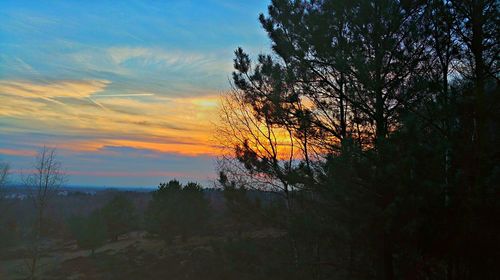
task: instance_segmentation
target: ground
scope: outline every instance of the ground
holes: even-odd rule
[[[184,242],[179,239],[169,244],[150,236],[144,232],[133,232],[121,236],[118,241],[107,244],[96,250],[94,256],[90,256],[90,251],[78,249],[74,241],[53,240],[50,248],[40,261],[40,279],[54,280],[101,279],[217,279],[234,279],[229,278],[235,268],[223,267],[222,263],[228,263],[235,264],[234,260],[227,258],[234,258],[220,250],[235,250],[228,247],[227,237],[221,237],[207,236],[190,238]],[[13,248],[2,253],[0,260],[0,279],[25,279],[27,274],[26,260],[22,258],[22,248]],[[263,244],[269,244],[268,239],[280,239],[281,233],[271,229],[267,229],[244,234],[241,238],[248,240],[262,241]],[[250,263],[236,264],[236,269],[238,265],[249,265]],[[250,274],[247,279],[252,279]],[[245,247],[243,251],[249,251]]]

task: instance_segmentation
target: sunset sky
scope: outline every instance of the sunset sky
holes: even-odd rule
[[[56,147],[71,185],[116,186],[154,186],[169,179],[194,180],[207,184],[215,175],[213,160],[218,151],[213,140],[213,122],[217,120],[217,108],[219,95],[228,89],[234,49],[240,46],[254,54],[268,52],[269,42],[257,19],[259,13],[264,12],[269,1],[65,1],[4,1],[0,5],[0,160],[9,162],[14,173],[29,170],[37,149],[44,145]]]

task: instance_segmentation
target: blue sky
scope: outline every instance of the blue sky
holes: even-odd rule
[[[239,46],[254,54],[269,52],[269,42],[257,19],[259,14],[266,11],[267,1],[0,1],[0,130],[0,160],[10,162],[14,173],[29,169],[37,149],[44,145],[57,147],[59,158],[68,174],[69,183],[77,185],[152,186],[172,178],[208,182],[215,174],[213,161],[217,154],[217,144],[213,140],[213,124],[216,120],[219,95],[228,89],[234,50]]]

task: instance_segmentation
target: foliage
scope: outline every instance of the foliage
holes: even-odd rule
[[[7,183],[8,181],[9,172],[10,168],[9,164],[0,161],[0,194],[2,193],[3,189]],[[0,197],[0,201],[2,198],[4,197]]]
[[[500,107],[499,86],[499,7],[497,1],[288,1],[274,0],[259,20],[272,42],[273,55],[259,55],[255,62],[240,47],[235,51],[233,79],[234,88],[226,97],[222,107],[222,131],[233,147],[231,154],[222,158],[221,170],[237,188],[252,188],[276,191],[285,201],[286,209],[280,213],[296,267],[311,263],[321,270],[330,265],[337,267],[332,277],[354,279],[374,278],[387,279],[414,277],[418,279],[493,279],[498,273],[498,230],[490,226],[498,215],[500,208],[493,198],[498,192],[498,124]],[[280,142],[280,131],[287,131],[289,140]]]
[[[101,209],[101,213],[106,225],[107,230],[109,238],[115,241],[117,240],[119,235],[128,232],[134,228],[137,224],[137,215],[135,207],[132,201],[122,194],[120,194],[115,196]]]
[[[73,235],[76,239],[78,246],[83,249],[87,249],[91,250],[91,255],[93,256],[96,249],[105,244],[107,237],[107,233],[105,220],[102,214],[99,210],[95,210],[87,217],[73,217],[68,221],[68,225]]]
[[[172,242],[177,235],[181,235],[182,239],[184,240],[193,235],[202,232],[205,228],[208,220],[209,210],[209,204],[207,200],[204,196],[203,190],[199,184],[190,182],[184,186],[174,179],[166,183],[160,184],[157,190],[152,193],[152,199],[149,204],[145,215],[148,231],[157,234],[163,239],[168,242]]]
[[[235,227],[238,235],[240,237],[244,229],[248,229],[249,227],[261,224],[262,220],[262,214],[263,208],[261,204],[261,199],[258,197],[251,198],[246,188],[242,186],[238,187],[234,181],[229,182],[224,172],[220,172],[218,182],[223,187],[223,195],[225,203],[225,213]]]

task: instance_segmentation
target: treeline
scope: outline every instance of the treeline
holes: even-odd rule
[[[269,7],[267,15],[260,14],[259,20],[272,43],[272,55],[260,54],[255,61],[239,47],[235,52],[232,91],[225,95],[217,134],[228,153],[219,162],[221,184],[226,187],[273,191],[283,197],[284,207],[274,225],[286,231],[290,252],[278,262],[295,264],[290,270],[303,277],[319,279],[495,279],[500,275],[499,186],[499,128],[500,98],[499,85],[500,17],[498,0],[464,1],[288,1],[274,0]]]
[[[278,197],[272,194],[257,192],[250,195],[246,189],[233,186],[226,186],[221,189],[205,189],[197,183],[189,182],[184,185],[175,179],[165,183],[161,183],[155,191],[151,192],[151,197],[145,210],[141,212],[137,210],[131,197],[119,192],[112,197],[104,206],[84,215],[73,215],[67,219],[66,223],[69,233],[65,236],[74,238],[80,248],[91,250],[91,256],[96,249],[109,242],[118,241],[120,235],[127,234],[133,231],[145,231],[150,238],[163,240],[166,245],[171,245],[175,242],[182,244],[187,242],[191,237],[217,237],[242,238],[244,232],[252,232],[272,225],[271,220],[264,217],[264,213],[268,215],[283,205],[283,201]]]
[[[280,196],[272,193],[238,188],[222,178],[218,184],[224,188],[206,189],[193,182],[182,184],[176,180],[160,184],[157,190],[151,192],[151,197],[145,211],[141,213],[134,207],[130,196],[119,193],[102,207],[97,209],[86,215],[72,217],[66,221],[70,232],[66,239],[75,240],[79,248],[90,251],[87,261],[98,267],[93,273],[82,269],[78,271],[87,276],[95,274],[104,279],[134,279],[138,278],[159,279],[299,279],[310,276],[303,272],[298,273],[293,264],[286,261],[288,249],[284,231],[276,225],[285,210],[284,201]],[[115,241],[134,241],[125,247],[110,254],[108,249],[96,250]],[[57,269],[48,273],[46,277],[59,274]]]
[[[151,236],[160,238],[168,244],[173,243],[179,236],[184,242],[191,236],[203,234],[207,226],[211,212],[209,201],[204,195],[203,190],[199,184],[190,182],[184,186],[177,180],[172,180],[167,183],[161,183],[156,191],[152,192],[150,201],[144,214],[139,213],[130,198],[120,193],[116,195],[101,208],[96,209],[87,215],[79,215],[68,218],[67,224],[72,236],[76,239],[78,246],[83,249],[90,249],[93,256],[95,250],[108,242],[118,241],[119,236],[135,230],[146,230]]]

